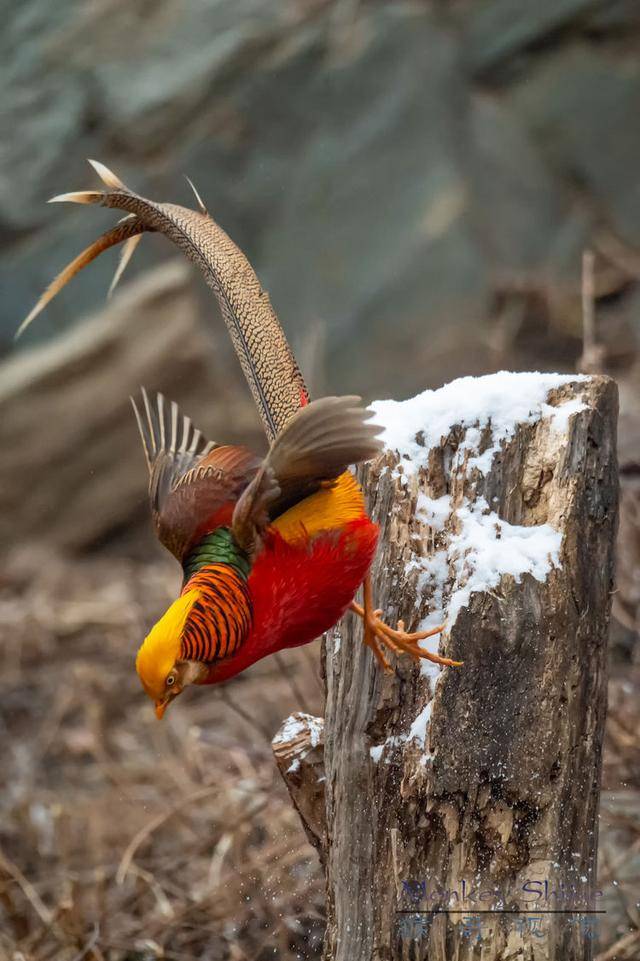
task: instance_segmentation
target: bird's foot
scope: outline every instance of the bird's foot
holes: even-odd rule
[[[461,666],[463,662],[456,661],[428,651],[419,646],[419,642],[443,631],[444,624],[425,631],[417,632],[406,632],[403,620],[398,621],[397,629],[392,628],[381,620],[382,609],[373,609],[371,584],[368,576],[363,584],[364,606],[359,605],[355,601],[351,603],[350,609],[364,620],[364,643],[371,649],[382,668],[388,673],[393,671],[385,653],[385,648],[397,654],[407,653],[416,660],[425,659],[440,665],[456,667]]]
[[[445,666],[460,666],[464,663],[430,652],[419,646],[418,642],[439,633],[445,628],[442,624],[427,631],[417,632],[406,632],[404,628],[404,622],[400,620],[395,630],[380,619],[382,612],[379,608],[366,615],[365,609],[355,602],[351,603],[350,609],[364,620],[364,642],[373,652],[381,666],[388,673],[393,671],[384,651],[385,648],[397,654],[407,653],[416,660],[425,659],[437,664]]]

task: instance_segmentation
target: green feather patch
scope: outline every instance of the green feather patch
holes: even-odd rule
[[[223,563],[232,567],[243,580],[247,580],[251,567],[251,563],[246,552],[237,545],[229,527],[221,527],[204,537],[188,555],[183,564],[185,582],[206,565],[219,563]]]

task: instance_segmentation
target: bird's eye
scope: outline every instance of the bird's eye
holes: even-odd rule
[[[169,675],[166,680],[166,686],[169,687],[174,685],[176,680],[176,679],[174,675]]]

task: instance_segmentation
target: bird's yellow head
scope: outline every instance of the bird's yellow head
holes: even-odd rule
[[[186,685],[201,680],[206,671],[206,667],[198,662],[180,660],[182,634],[190,611],[199,596],[199,591],[194,589],[183,594],[173,603],[148,634],[138,652],[136,660],[136,669],[146,694],[154,701],[157,718],[161,718],[168,704],[181,693]]]

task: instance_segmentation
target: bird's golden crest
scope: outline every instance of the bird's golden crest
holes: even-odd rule
[[[166,678],[180,655],[182,633],[189,613],[201,593],[197,590],[191,590],[176,599],[147,635],[137,654],[136,669],[145,691],[155,702],[164,695]]]

